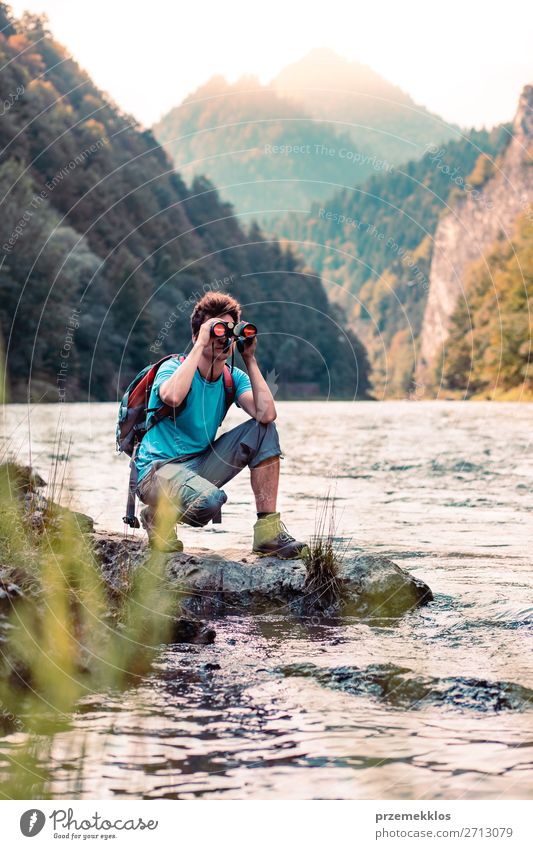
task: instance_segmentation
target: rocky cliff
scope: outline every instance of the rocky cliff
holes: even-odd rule
[[[479,188],[472,184],[454,206],[442,216],[436,231],[430,275],[428,298],[424,315],[420,348],[420,358],[417,371],[419,381],[424,382],[431,378],[434,366],[445,358],[450,319],[460,298],[464,296],[465,272],[472,262],[485,259],[497,239],[509,240],[518,215],[532,214],[530,206],[533,202],[533,85],[527,85],[522,92],[513,124],[510,142],[501,158],[494,163],[492,175]],[[439,163],[439,167],[449,167],[452,175],[453,163]]]

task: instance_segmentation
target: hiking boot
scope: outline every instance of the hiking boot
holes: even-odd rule
[[[264,556],[272,555],[282,559],[292,559],[301,558],[308,548],[306,544],[296,540],[289,534],[285,525],[280,519],[280,513],[272,513],[257,520],[254,527],[253,553]]]
[[[147,533],[150,548],[166,553],[178,552],[182,552],[184,548],[182,541],[178,539],[173,528],[171,530],[168,538],[164,538],[155,531],[155,513],[154,508],[148,506],[141,510],[140,515],[141,524]]]

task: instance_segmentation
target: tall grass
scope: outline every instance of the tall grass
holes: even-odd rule
[[[67,726],[78,701],[88,694],[127,687],[137,682],[147,673],[158,649],[168,639],[180,601],[165,578],[166,557],[154,551],[135,569],[126,554],[122,567],[125,575],[124,589],[112,598],[102,576],[91,539],[83,533],[75,514],[63,509],[59,511],[49,502],[42,519],[35,524],[32,497],[35,492],[30,477],[14,463],[3,463],[0,467],[0,549],[1,577],[5,588],[17,583],[23,593],[23,597],[2,601],[8,619],[2,623],[8,640],[0,644],[0,709],[4,717],[11,717],[12,730],[22,732],[26,743],[11,750],[12,754],[3,765],[0,759],[0,796],[7,798],[46,798],[49,777],[44,767],[51,734]],[[57,467],[52,470],[50,491],[59,501],[65,484],[64,476]]]
[[[307,570],[305,585],[307,609],[337,612],[342,600],[342,582],[340,578],[340,567],[348,545],[337,537],[337,525],[334,497],[329,490],[324,499],[320,502],[315,515],[315,526],[314,531],[308,542],[308,546],[303,555],[303,560]]]

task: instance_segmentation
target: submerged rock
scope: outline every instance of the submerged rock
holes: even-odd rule
[[[464,709],[473,709],[481,711],[524,710],[533,708],[533,691],[519,685],[507,682],[492,682],[482,679],[463,677],[450,677],[440,678],[419,675],[407,668],[398,667],[392,664],[372,664],[365,668],[346,666],[324,669],[308,662],[281,667],[278,671],[288,678],[293,676],[311,678],[324,686],[356,695],[370,696],[393,706],[412,709],[425,707],[429,705],[440,705]]]
[[[228,550],[215,553],[205,549],[165,555],[167,561],[167,575],[172,584],[182,595],[184,608],[201,615],[240,611],[259,612],[269,610],[293,612],[297,614],[310,613],[306,584],[307,574],[305,564],[300,560],[282,560],[275,557],[261,557],[236,550]],[[339,569],[340,599],[331,609],[321,610],[323,615],[371,618],[376,620],[400,617],[410,610],[433,600],[433,594],[426,584],[385,557],[370,555],[346,555]],[[150,556],[139,540],[125,540],[117,535],[113,536],[96,537],[96,547],[105,579],[114,587],[127,582],[127,573]]]
[[[190,643],[202,645],[210,645],[214,643],[216,636],[216,631],[211,627],[202,621],[190,616],[179,616],[173,623],[170,641],[176,643]]]

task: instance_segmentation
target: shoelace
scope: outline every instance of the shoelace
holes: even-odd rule
[[[280,525],[283,529],[279,535],[278,534],[278,539],[284,542],[295,542],[295,538],[291,536],[286,527],[284,523],[280,520]]]

